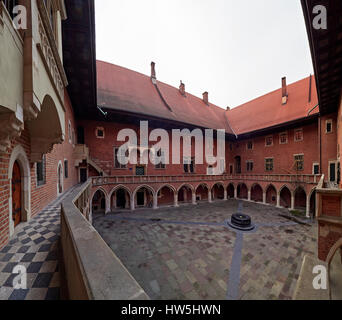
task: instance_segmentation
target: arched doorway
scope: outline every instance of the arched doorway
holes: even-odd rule
[[[295,200],[294,207],[299,210],[304,210],[305,212],[306,206],[306,193],[302,187],[298,187],[295,191]]]
[[[16,227],[22,220],[22,185],[21,172],[20,167],[17,161],[15,161],[13,166],[12,179],[12,216],[14,223],[14,227]]]
[[[208,201],[208,194],[209,190],[207,186],[208,185],[203,184],[199,186],[198,186],[196,190],[196,201]]]
[[[192,189],[188,186],[183,186],[178,192],[178,202],[181,203],[191,203],[192,201]]]
[[[234,198],[234,186],[233,184],[229,184],[227,188],[227,196],[230,198]]]
[[[174,191],[171,187],[167,186],[163,186],[158,192],[158,206],[169,206],[174,204]]]
[[[113,193],[111,199],[111,206],[112,210],[118,209],[119,210],[129,209],[130,207],[130,195],[128,191],[124,188],[117,188]]]
[[[291,193],[289,189],[285,186],[285,188],[284,186],[280,192],[280,206],[287,208],[291,207]]]
[[[277,201],[277,194],[276,189],[273,185],[269,185],[266,191],[266,203],[274,205],[276,205]]]
[[[239,199],[248,199],[248,191],[247,187],[244,183],[239,185],[238,184],[237,191],[237,195]]]
[[[139,208],[140,207],[141,208],[145,207],[152,208],[153,206],[153,193],[151,189],[147,187],[140,187],[135,193],[135,206]]]
[[[24,149],[21,145],[17,145],[12,151],[9,161],[8,172],[8,179],[11,183],[9,191],[8,207],[9,207],[8,214],[9,212],[9,235],[12,236],[14,232],[14,219],[13,211],[17,210],[18,206],[17,205],[13,206],[13,192],[18,190],[13,190],[12,183],[19,178],[21,182],[16,185],[21,187],[20,196],[19,198],[19,192],[16,197],[20,203],[21,222],[26,222],[30,220],[31,216],[31,187],[30,166],[29,161],[26,154]],[[20,179],[18,173],[16,173],[16,177],[13,177],[13,170],[20,171]],[[15,169],[13,168],[18,167]]]
[[[106,198],[105,193],[101,190],[100,189],[95,192],[95,193],[92,200],[92,213],[94,214],[101,213],[105,213],[106,209]]]
[[[223,200],[224,198],[224,188],[222,184],[215,184],[213,188],[212,189],[212,199],[215,200]]]
[[[258,202],[262,202],[263,200],[263,191],[260,185],[258,184],[256,184],[252,186],[251,191],[251,200]]]

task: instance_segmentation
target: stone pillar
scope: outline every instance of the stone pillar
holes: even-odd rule
[[[111,205],[109,196],[106,195],[105,198],[106,205],[105,214],[107,214],[111,212]]]
[[[135,210],[135,206],[134,195],[134,193],[130,199],[130,210],[133,211]]]
[[[174,192],[174,207],[179,207],[178,202],[178,193],[176,192]]]
[[[227,199],[227,191],[225,188],[224,193],[224,201],[228,200]]]
[[[196,202],[196,194],[194,191],[192,194],[192,204],[194,205],[198,204]]]
[[[158,195],[156,192],[153,196],[153,208],[154,210],[158,209]]]
[[[310,195],[307,195],[306,202],[306,217],[309,218],[310,218]]]
[[[248,201],[251,201],[251,190],[248,190]]]
[[[280,194],[278,191],[277,196],[277,202],[276,207],[280,207]]]
[[[237,196],[237,188],[238,187],[234,188],[234,199],[235,199],[239,198]]]
[[[291,193],[291,210],[294,210],[295,202],[295,197],[293,193]]]
[[[208,202],[211,203],[212,201],[212,195],[211,190],[208,190]]]
[[[266,192],[263,192],[263,204],[266,204]]]

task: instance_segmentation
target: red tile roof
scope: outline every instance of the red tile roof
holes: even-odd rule
[[[307,117],[308,113],[318,102],[314,77],[312,77],[312,96],[311,103],[308,102],[309,88],[309,77],[295,83],[288,85],[288,103],[282,106],[281,97],[281,88],[228,111],[212,104],[207,105],[199,98],[186,92],[185,98],[178,89],[157,80],[157,89],[153,84],[149,76],[115,65],[97,60],[98,105],[110,109],[166,119],[206,128],[219,129],[225,129],[227,133],[239,135]],[[320,112],[317,107],[310,115]]]
[[[311,100],[309,104],[309,97],[310,77],[298,81],[287,86],[288,100],[286,104],[282,106],[282,90],[281,88],[237,107],[226,112],[230,125],[234,132],[238,135],[260,130],[307,117],[310,110],[314,108],[318,103],[317,92],[314,77],[312,77]],[[309,115],[313,115],[319,112],[319,108],[317,106]]]
[[[115,65],[100,61],[97,61],[98,95],[98,105],[111,109],[123,111],[166,119],[206,128],[219,129],[225,129],[227,133],[233,133],[225,116],[225,110],[212,104],[207,105],[199,98],[187,93],[185,97],[180,93],[178,89],[159,81],[156,82],[161,95],[161,97],[149,76]]]

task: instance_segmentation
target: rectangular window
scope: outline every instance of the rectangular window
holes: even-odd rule
[[[332,120],[330,119],[331,120],[327,120],[326,123],[326,133],[332,133],[333,129],[332,131]]]
[[[233,173],[233,165],[231,164],[230,163],[229,170],[230,175],[234,174]]]
[[[44,185],[46,182],[46,160],[45,155],[44,155],[41,162],[37,162],[36,165],[37,184],[39,186]]]
[[[252,141],[248,141],[247,144],[247,150],[253,150],[253,142]]]
[[[183,162],[184,168],[184,172],[187,173],[194,173],[195,171],[195,157],[188,158],[184,157]]]
[[[288,142],[288,136],[287,132],[283,132],[285,133],[280,133],[279,136],[279,144],[287,144]]]
[[[269,136],[265,138],[265,145],[268,146],[272,146],[273,144],[273,136]]]
[[[253,170],[254,165],[253,161],[248,161],[246,162],[247,164],[247,172],[252,172]]]
[[[296,142],[303,141],[303,129],[296,129],[294,132],[294,141]]]
[[[125,169],[126,167],[126,165],[122,164],[124,162],[125,156],[124,154],[120,154],[119,152],[119,148],[117,147],[115,147],[114,150],[114,167],[117,169]]]
[[[160,158],[161,162],[154,167],[157,169],[164,169],[166,168],[165,161],[165,155],[163,151],[162,150],[158,150],[157,152],[157,156]]]
[[[136,176],[144,176],[145,174],[145,166],[136,166]]]
[[[269,172],[272,171],[273,171],[274,167],[274,159],[272,158],[266,158],[265,161],[265,170]]]
[[[314,163],[313,166],[313,173],[314,175],[318,175],[319,173],[319,164],[318,163]]]
[[[303,171],[304,169],[304,155],[294,155],[295,166],[295,170],[298,171]]]
[[[65,178],[68,178],[68,160],[64,160],[64,174]]]

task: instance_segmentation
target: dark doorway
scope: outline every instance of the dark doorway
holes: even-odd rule
[[[20,223],[22,218],[21,215],[21,199],[22,195],[21,190],[21,173],[19,165],[16,161],[13,166],[12,183],[12,216],[14,221],[14,225],[15,227]]]
[[[116,207],[118,208],[125,209],[126,207],[126,194],[125,190],[121,189],[119,189],[116,193]]]
[[[80,168],[80,182],[83,183],[87,181],[87,169],[85,168]]]
[[[145,199],[145,193],[142,191],[138,192],[137,193],[137,206],[144,206],[145,204],[144,197]]]
[[[78,125],[77,132],[77,144],[85,144],[84,128],[85,127],[79,126]]]
[[[330,182],[335,182],[336,180],[336,164],[334,163],[330,163],[329,167],[330,175]]]

